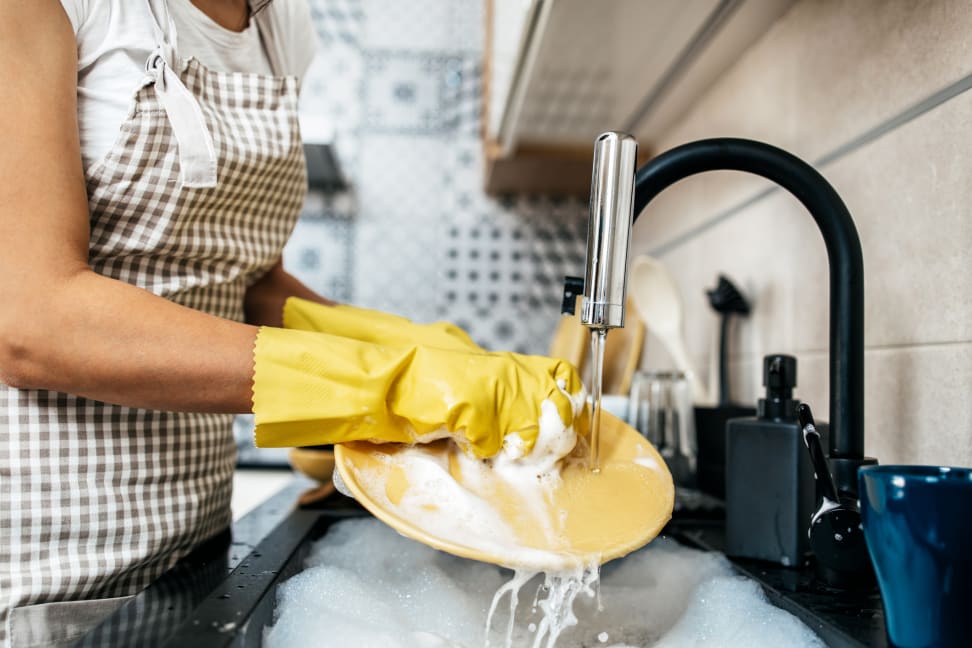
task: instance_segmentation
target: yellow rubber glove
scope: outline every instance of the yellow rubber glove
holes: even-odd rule
[[[503,352],[492,353],[419,346],[386,346],[323,333],[262,327],[256,340],[253,397],[256,445],[262,447],[309,446],[367,439],[386,442],[413,442],[448,432],[468,451],[480,457],[492,456],[501,449],[506,434],[519,433],[529,450],[537,438],[542,401],[552,400],[565,426],[574,424],[574,403],[565,393],[578,396],[583,389],[576,368],[561,360]]]
[[[391,346],[419,345],[450,349],[482,350],[461,328],[446,322],[438,322],[430,324],[417,324],[405,318],[387,313],[341,304],[329,306],[290,296],[285,303],[283,315],[284,328],[321,332]]]

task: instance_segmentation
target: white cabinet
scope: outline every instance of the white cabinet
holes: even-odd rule
[[[658,135],[691,105],[795,0],[488,0],[484,137],[487,162],[487,190],[492,192],[526,190],[585,194],[588,189],[593,138],[607,130],[623,130],[637,136],[646,157]]]

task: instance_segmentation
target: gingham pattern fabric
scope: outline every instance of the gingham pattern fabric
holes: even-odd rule
[[[188,414],[130,409],[50,391],[18,390],[0,384],[0,646],[8,645],[9,609],[35,603],[124,596],[144,588],[199,543],[231,524],[230,501],[235,454],[231,415]],[[213,188],[186,188],[179,184],[179,155],[170,125],[151,83],[138,90],[132,110],[111,153],[86,171],[90,213],[90,266],[100,274],[133,284],[183,305],[241,322],[245,289],[278,260],[302,205],[307,180],[297,120],[297,79],[213,72],[191,59],[181,66],[180,78],[199,103],[218,155],[218,185]]]

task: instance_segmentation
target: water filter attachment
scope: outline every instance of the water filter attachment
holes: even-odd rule
[[[606,132],[595,140],[587,247],[587,258],[581,321],[587,328],[600,329],[623,327],[626,299],[627,264],[631,226],[633,221],[634,181],[637,159],[637,142],[631,135],[615,132]]]

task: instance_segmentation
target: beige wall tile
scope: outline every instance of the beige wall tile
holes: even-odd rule
[[[865,452],[885,464],[919,464],[972,466],[972,402],[969,398],[968,376],[972,361],[972,344],[939,345],[868,351],[865,357]],[[827,355],[822,353],[793,353],[798,359],[798,384],[794,396],[812,406],[816,418],[821,421],[829,421],[829,365]],[[765,389],[761,386],[762,357],[748,356],[735,359],[730,366],[734,388],[734,402],[754,405]]]
[[[972,465],[972,156],[972,92],[965,92],[820,169],[848,204],[861,238],[865,263],[866,433],[868,452],[884,462]],[[805,0],[785,16],[666,137],[665,146],[705,136],[746,136],[771,141],[811,160],[848,141],[972,71],[972,2],[850,2]],[[766,188],[759,180],[732,173],[710,173],[675,185],[652,203],[634,228],[632,256],[664,246],[659,258],[674,276],[682,296],[685,343],[699,374],[713,388],[718,321],[703,292],[715,285],[718,273],[725,272],[753,302],[753,315],[737,322],[731,341],[733,400],[752,404],[761,393],[762,356],[776,351],[794,354],[801,360],[798,394],[825,418],[828,406],[828,263],[820,233],[797,200],[782,191],[774,192],[715,222],[711,221]],[[671,360],[650,334],[642,367],[671,367]]]
[[[972,93],[966,93],[861,149],[824,170],[843,197],[854,218],[862,243],[865,265],[865,340],[869,348],[972,340],[972,170],[972,161],[964,143],[972,140]],[[825,350],[829,343],[829,269],[822,237],[803,207],[791,196],[779,190],[660,257],[682,292],[686,346],[706,367],[711,361],[713,332],[717,324],[703,291],[714,286],[719,272],[726,273],[753,303],[753,315],[741,322],[732,347],[736,353],[766,353],[782,347],[804,351]]]
[[[769,32],[738,61],[683,120],[652,141],[642,136],[642,143],[659,152],[681,143],[707,137],[746,137],[771,142],[812,162],[972,71],[972,4],[962,0],[854,0],[804,0],[782,17]],[[738,203],[765,187],[760,181],[737,174],[708,174],[665,191],[641,218],[647,221],[636,233],[635,244],[649,250],[695,227],[719,211]]]
[[[895,463],[972,466],[972,401],[969,397],[969,371],[972,366],[972,344],[939,345],[868,351],[865,357],[865,452],[885,464]],[[795,393],[798,398],[811,405],[818,420],[827,420],[829,407],[828,361],[826,354],[798,354],[798,386]],[[743,372],[752,372],[756,360],[751,358],[739,364]]]

